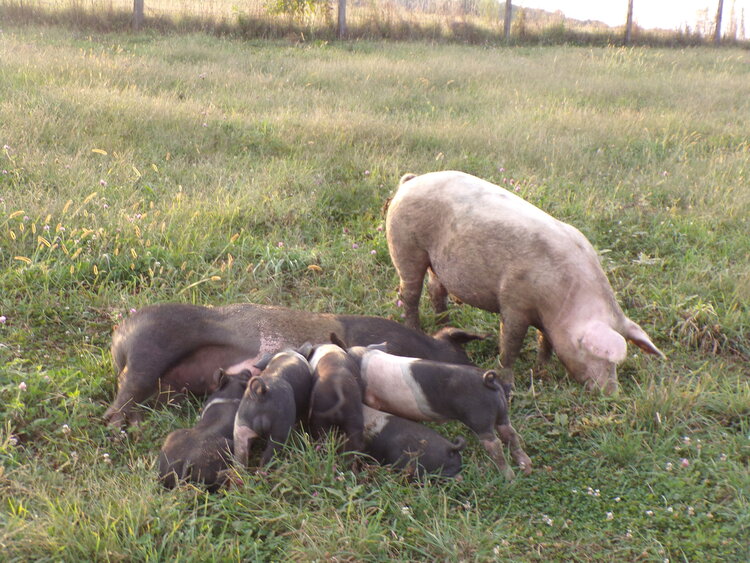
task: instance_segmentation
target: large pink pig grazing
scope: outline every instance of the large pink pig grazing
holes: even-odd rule
[[[543,364],[554,350],[570,374],[587,388],[613,394],[617,389],[616,365],[625,359],[627,339],[648,353],[664,357],[644,331],[624,314],[600,265],[596,251],[579,230],[554,218],[511,192],[479,178],[458,171],[440,171],[417,176],[409,174],[402,177],[398,190],[387,208],[386,229],[390,255],[400,277],[400,293],[405,305],[406,326],[419,329],[418,307],[425,272],[429,271],[429,292],[436,314],[446,313],[448,292],[466,303],[502,315],[500,344],[503,380],[513,382],[512,368],[529,327],[533,326],[540,330],[539,361]]]

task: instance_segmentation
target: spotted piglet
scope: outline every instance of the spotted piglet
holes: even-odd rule
[[[267,444],[261,457],[261,465],[267,464],[286,441],[296,421],[303,418],[307,415],[312,382],[312,372],[306,357],[295,350],[287,349],[258,364],[262,371],[260,375],[250,378],[235,417],[233,434],[234,438],[235,458],[240,465],[247,466],[252,445],[258,439],[267,439]]]
[[[332,428],[337,428],[345,433],[347,440],[344,446],[345,451],[364,451],[363,430],[362,395],[359,384],[359,365],[346,351],[336,344],[325,344],[315,348],[310,357],[310,365],[313,371],[313,386],[310,399],[309,420],[310,431],[316,438]]]
[[[395,356],[384,352],[384,345],[373,345],[366,347],[351,347],[349,353],[359,361],[365,404],[373,408],[394,414],[410,420],[439,422],[458,420],[475,432],[501,472],[510,480],[514,475],[513,470],[507,465],[503,452],[503,442],[509,445],[514,460],[526,474],[531,473],[531,460],[523,450],[518,436],[510,423],[508,412],[509,386],[500,383],[495,371],[484,371],[477,367]]]
[[[465,439],[460,436],[452,443],[432,429],[416,422],[363,405],[365,448],[365,452],[379,462],[404,471],[411,476],[420,477],[426,474],[435,474],[444,477],[456,477],[460,471],[462,461],[461,452],[466,444]]]
[[[179,481],[187,481],[206,485],[209,491],[214,491],[221,487],[227,479],[227,471],[230,465],[233,446],[233,432],[235,415],[249,378],[249,373],[227,376],[222,369],[214,371],[213,384],[217,389],[208,399],[203,407],[200,419],[193,428],[178,429],[168,435],[159,455],[159,473],[162,484],[168,488],[174,488]]]

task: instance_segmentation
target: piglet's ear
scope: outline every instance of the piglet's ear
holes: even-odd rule
[[[330,342],[338,346],[343,349],[346,349],[347,347],[346,343],[334,332],[333,331],[330,335]]]
[[[260,371],[263,371],[267,366],[270,362],[273,357],[273,354],[269,353],[267,353],[256,363],[252,366],[254,367]]]
[[[462,451],[465,448],[466,444],[466,439],[462,436],[458,436],[454,441],[452,444],[452,450],[458,452]]]
[[[581,337],[579,339],[580,346],[587,352],[598,358],[606,360],[613,363],[619,363],[623,361],[627,354],[627,345],[625,340],[620,334],[604,323],[597,320],[586,325]]]
[[[223,387],[228,380],[228,377],[226,373],[222,368],[218,368],[212,375],[212,382],[215,389],[219,389]]]
[[[250,380],[248,384],[248,389],[250,393],[251,397],[258,399],[262,398],[266,394],[268,390],[266,384],[263,379],[258,376],[253,376]]]
[[[662,358],[666,356],[655,346],[646,333],[638,324],[629,319],[628,319],[624,337],[631,341],[645,352],[651,354],[656,355]]]
[[[311,355],[313,351],[313,345],[309,341],[305,341],[298,349],[297,352],[305,358],[309,360]]]

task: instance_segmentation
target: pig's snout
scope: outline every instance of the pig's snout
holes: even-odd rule
[[[253,441],[259,437],[259,434],[246,425],[240,425],[234,427],[234,455],[237,463],[244,467],[248,466],[250,452]]]

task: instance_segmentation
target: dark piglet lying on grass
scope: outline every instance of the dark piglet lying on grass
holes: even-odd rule
[[[390,255],[400,277],[400,293],[405,304],[406,326],[419,329],[418,306],[425,273],[429,271],[429,291],[434,310],[440,314],[445,313],[448,293],[466,303],[502,315],[500,347],[504,381],[513,382],[512,366],[519,354],[528,328],[534,325],[540,332],[539,364],[545,363],[553,350],[571,375],[587,388],[612,393],[618,389],[616,366],[625,359],[628,339],[647,353],[664,356],[640,326],[625,316],[617,302],[594,248],[579,230],[554,218],[511,192],[473,176],[455,171],[442,171],[417,176],[405,174],[387,210],[386,229]]]
[[[344,451],[363,451],[364,446],[363,433],[362,395],[359,384],[359,365],[346,351],[336,344],[324,344],[315,348],[310,358],[310,364],[313,371],[313,386],[310,399],[309,426],[313,437],[318,438],[327,431],[334,428],[340,429],[346,436]]]
[[[217,368],[223,368],[230,375],[246,369],[258,376],[258,370],[253,366],[266,354],[278,352],[286,347],[297,347],[308,341],[315,343],[327,343],[330,334],[334,331],[352,345],[366,345],[387,340],[392,342],[391,353],[457,363],[470,363],[461,345],[480,336],[451,328],[443,329],[431,337],[390,320],[376,317],[326,314],[251,304],[238,304],[214,308],[172,303],[146,307],[125,320],[114,332],[111,351],[118,374],[118,391],[113,403],[105,413],[105,419],[115,427],[130,422],[138,422],[142,413],[134,407],[160,392],[160,398],[186,392],[202,395],[216,391],[210,376]]]
[[[410,420],[440,422],[457,419],[475,432],[498,467],[508,479],[513,477],[513,470],[507,465],[503,452],[503,442],[509,445],[514,459],[521,469],[527,474],[531,472],[531,461],[522,448],[519,438],[509,421],[508,408],[509,385],[501,385],[494,371],[484,371],[476,367],[395,356],[384,352],[385,345],[372,345],[368,347],[351,347],[348,352],[360,361],[360,369],[365,404],[373,408],[394,414]]]
[[[234,424],[234,448],[236,461],[244,466],[248,465],[252,445],[258,439],[265,439],[267,443],[260,460],[261,465],[267,464],[286,441],[295,423],[307,416],[312,385],[312,372],[304,354],[294,350],[285,350],[258,364],[262,374],[250,378],[235,417]]]
[[[176,430],[168,435],[159,455],[159,473],[161,481],[167,488],[174,488],[179,481],[187,481],[206,485],[209,491],[215,491],[224,484],[231,461],[233,442],[234,419],[249,378],[247,373],[228,377],[221,369],[213,373],[218,390],[210,396],[203,407],[200,419],[193,428]]]
[[[421,424],[387,413],[363,405],[365,448],[365,452],[379,462],[405,471],[412,476],[421,477],[426,474],[434,474],[446,477],[455,477],[461,470],[461,452],[466,444],[464,437],[459,437],[452,443],[433,430]]]

